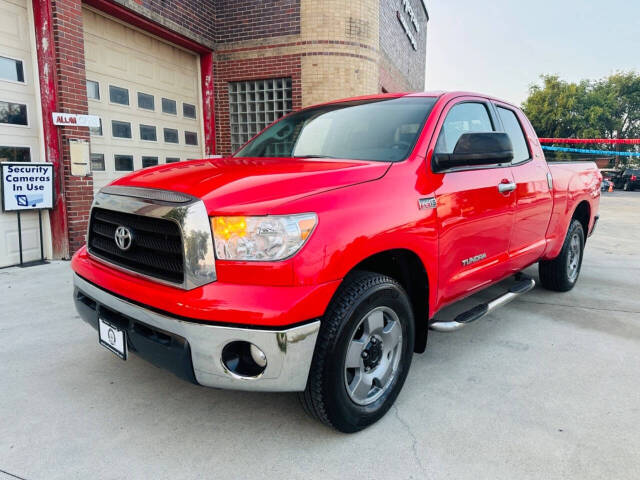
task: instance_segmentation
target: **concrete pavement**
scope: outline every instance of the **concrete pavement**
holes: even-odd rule
[[[640,479],[640,206],[640,192],[616,192],[602,196],[600,226],[588,243],[580,280],[575,290],[562,295],[538,288],[484,319],[454,333],[430,333],[427,353],[414,356],[411,372],[394,408],[377,425],[355,435],[341,435],[306,417],[294,394],[261,394],[208,389],[189,384],[132,356],[124,363],[97,343],[97,333],[78,318],[72,305],[70,264],[58,261],[46,266],[0,269],[0,478],[50,479],[173,478],[330,478],[535,479]],[[537,277],[537,267],[529,270]]]

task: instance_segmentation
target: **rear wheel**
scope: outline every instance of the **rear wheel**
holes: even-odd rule
[[[387,276],[369,272],[357,272],[347,277],[332,301],[323,319],[305,392],[298,394],[306,411],[318,420],[343,432],[349,433],[359,431],[380,419],[390,408],[400,391],[406,378],[411,362],[415,335],[413,316],[407,294],[395,280]]]
[[[571,290],[576,283],[580,272],[584,248],[584,231],[581,223],[574,218],[571,223],[560,254],[554,260],[539,261],[539,275],[542,286],[549,290],[563,292]]]

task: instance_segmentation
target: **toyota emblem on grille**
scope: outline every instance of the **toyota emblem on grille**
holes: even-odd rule
[[[130,229],[124,226],[118,226],[115,232],[115,237],[114,235],[115,242],[119,249],[123,251],[129,250],[132,245],[133,241],[133,235]]]

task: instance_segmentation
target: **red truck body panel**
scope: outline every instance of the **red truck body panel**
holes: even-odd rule
[[[94,260],[83,247],[74,257],[72,266],[76,273],[98,286],[133,301],[181,317],[205,321],[274,327],[294,324],[322,316],[342,279],[359,264],[377,253],[393,250],[409,251],[419,259],[428,277],[428,318],[444,306],[484,288],[542,259],[554,258],[561,249],[571,217],[583,201],[588,205],[590,231],[598,210],[600,175],[594,163],[548,165],[533,128],[519,109],[489,97],[466,93],[413,94],[439,97],[412,152],[405,161],[393,163],[346,160],[238,158],[200,160],[146,169],[117,180],[115,184],[178,191],[203,199],[209,215],[266,215],[314,212],[319,216],[316,229],[302,249],[294,257],[278,262],[244,262],[216,260],[217,281],[188,291],[122,273]],[[438,131],[449,109],[460,101],[478,100],[514,109],[528,141],[532,159],[518,165],[434,174],[430,167]],[[499,192],[497,185],[515,181],[517,190],[508,195]],[[434,199],[436,208],[420,208],[420,200]],[[484,258],[467,266],[462,261],[483,254]]]

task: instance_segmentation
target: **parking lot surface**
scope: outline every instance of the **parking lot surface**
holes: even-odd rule
[[[17,477],[26,479],[195,478],[295,478],[568,479],[639,479],[640,468],[640,192],[604,193],[601,203],[601,219],[594,236],[588,240],[580,281],[573,291],[561,295],[538,288],[482,320],[453,333],[430,332],[427,353],[415,355],[409,376],[395,406],[379,423],[355,435],[339,434],[306,417],[294,394],[263,394],[208,389],[186,383],[132,355],[125,363],[98,344],[96,332],[78,318],[72,304],[71,272],[68,262],[54,262],[46,266],[0,269],[0,479]],[[537,278],[537,267],[527,270]]]

